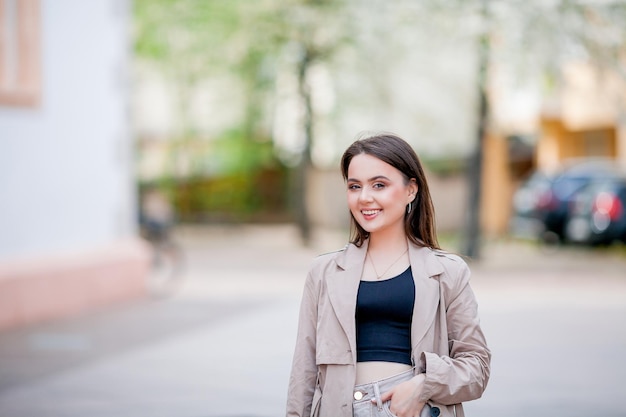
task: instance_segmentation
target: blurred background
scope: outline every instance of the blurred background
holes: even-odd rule
[[[444,1],[261,0],[0,0],[0,415],[271,416],[282,415],[301,288],[311,258],[342,247],[349,238],[349,218],[338,162],[345,148],[364,132],[391,131],[411,142],[425,166],[435,206],[439,236],[444,248],[468,256],[494,361],[492,380],[484,398],[467,406],[476,415],[520,416],[539,411],[561,416],[626,414],[616,399],[623,395],[626,299],[626,4],[623,0]]]

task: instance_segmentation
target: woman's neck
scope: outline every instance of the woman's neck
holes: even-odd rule
[[[404,230],[386,230],[370,234],[369,239],[368,250],[369,252],[394,253],[404,251],[407,247],[407,237]]]

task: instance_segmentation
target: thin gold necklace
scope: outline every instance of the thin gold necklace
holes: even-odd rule
[[[379,275],[377,271],[373,260],[371,255],[368,250],[368,257],[377,278],[377,280],[380,280],[403,256],[408,252],[408,248],[391,264],[387,268],[383,273]]]

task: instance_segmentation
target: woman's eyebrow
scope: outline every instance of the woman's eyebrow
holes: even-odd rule
[[[384,180],[391,181],[386,176],[382,175],[379,175],[372,177],[367,180],[369,182],[373,182],[379,180]],[[361,182],[360,180],[353,178],[349,178],[348,177],[347,182]]]

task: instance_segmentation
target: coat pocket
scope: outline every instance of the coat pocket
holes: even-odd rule
[[[312,401],[311,413],[311,417],[319,417],[320,413],[320,408],[322,396],[322,392],[319,386],[319,384],[315,389]]]

